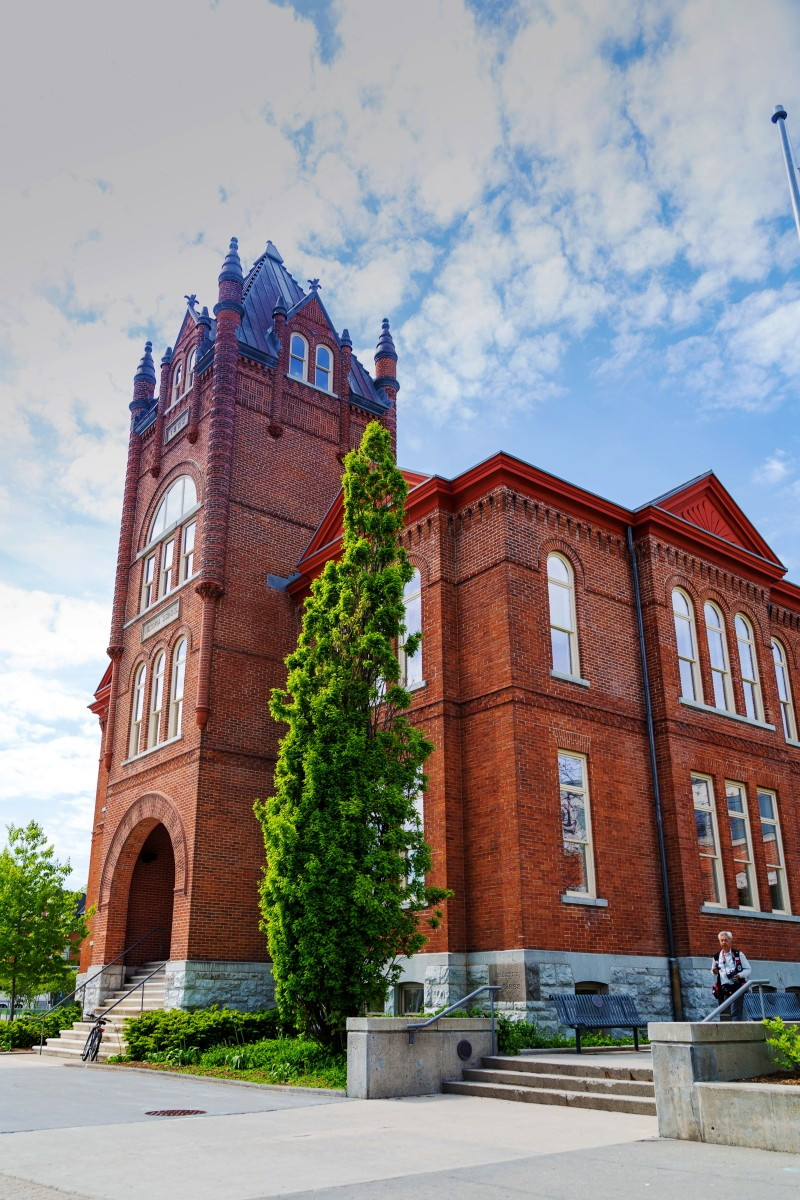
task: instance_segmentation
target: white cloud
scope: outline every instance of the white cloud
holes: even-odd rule
[[[37,591],[28,591],[0,583],[0,651],[10,668],[35,668],[52,670],[97,661],[107,634],[109,614],[104,606],[92,601]]]
[[[774,485],[784,482],[792,469],[791,459],[785,450],[778,449],[771,455],[767,457],[753,473],[753,481],[760,484]]]

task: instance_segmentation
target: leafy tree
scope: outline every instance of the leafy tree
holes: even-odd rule
[[[29,999],[42,992],[59,989],[74,976],[72,970],[63,952],[72,940],[82,940],[88,932],[84,917],[76,915],[80,893],[66,890],[63,883],[72,870],[69,863],[61,864],[55,859],[53,847],[46,844],[46,836],[38,824],[32,820],[26,827],[8,825],[8,845],[0,853],[0,987],[10,994],[10,1015],[13,1016],[16,1000],[20,995]]]
[[[427,782],[422,768],[434,746],[403,714],[411,695],[400,685],[396,641],[405,635],[403,589],[414,572],[398,539],[404,524],[405,482],[394,461],[389,434],[375,421],[368,426],[359,449],[346,455],[344,481],[344,527],[341,559],[328,562],[307,599],[297,648],[287,659],[287,690],[274,690],[270,707],[273,718],[289,726],[280,746],[273,797],[254,806],[264,832],[267,863],[261,889],[263,922],[273,963],[277,1000],[282,1016],[326,1046],[344,1045],[346,1019],[383,999],[401,971],[396,958],[417,952],[426,940],[416,916],[451,894],[425,884],[432,857],[424,838],[414,801]],[[421,634],[404,639],[408,655],[418,652]],[[442,915],[434,908],[427,921],[435,927]]]

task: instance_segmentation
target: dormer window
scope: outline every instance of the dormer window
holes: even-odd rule
[[[179,361],[173,369],[172,386],[171,406],[175,404],[182,395],[183,364]]]
[[[298,334],[292,334],[290,342],[290,352],[289,375],[302,380],[307,380],[308,354],[308,346],[304,338]]]
[[[330,392],[332,391],[331,383],[332,377],[332,357],[330,349],[326,346],[320,344],[316,349],[315,376],[315,385],[324,390]]]

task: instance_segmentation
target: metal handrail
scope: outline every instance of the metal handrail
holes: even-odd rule
[[[160,965],[143,978],[134,986],[129,989],[110,1006],[100,1014],[95,1014],[95,1020],[102,1019],[106,1017],[116,1006],[134,994],[137,989],[142,988],[142,1001],[140,1011],[143,1011],[143,990],[144,984],[150,980],[155,975],[161,972],[163,963]]]
[[[770,985],[770,979],[761,979],[747,981],[720,1005],[716,1008],[704,1018],[701,1023],[709,1023],[722,1012],[728,1009],[737,998],[742,995],[752,987],[762,985]],[[762,1018],[764,1015],[763,998],[762,1000]]]
[[[479,987],[464,997],[450,1005],[441,1012],[436,1014],[423,1022],[408,1023],[407,1030],[410,1044],[414,1044],[416,1031],[429,1027],[453,1011],[461,1007],[468,1001],[486,991],[490,992],[490,1008],[492,1055],[497,1053],[495,1025],[494,993],[504,990],[502,985],[490,985],[486,984]]]
[[[162,925],[154,927],[139,939],[124,949],[122,953],[101,968],[70,993],[60,999],[56,1004],[52,1006],[43,1013],[40,1019],[41,1030],[39,1050],[41,1054],[44,1040],[44,1024],[45,1018],[83,990],[91,983],[124,958],[127,953],[139,945],[156,932],[163,932],[167,926]],[[163,950],[163,942],[158,949]]]

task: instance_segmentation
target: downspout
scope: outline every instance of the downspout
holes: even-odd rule
[[[632,569],[638,637],[641,662],[651,776],[655,807],[659,856],[667,941],[672,1016],[674,1021],[682,1021],[684,1017],[679,964],[676,957],[672,913],[669,889],[664,831],[650,685],[645,640],[638,566],[633,536],[633,530],[630,524],[627,528],[627,545]]]

